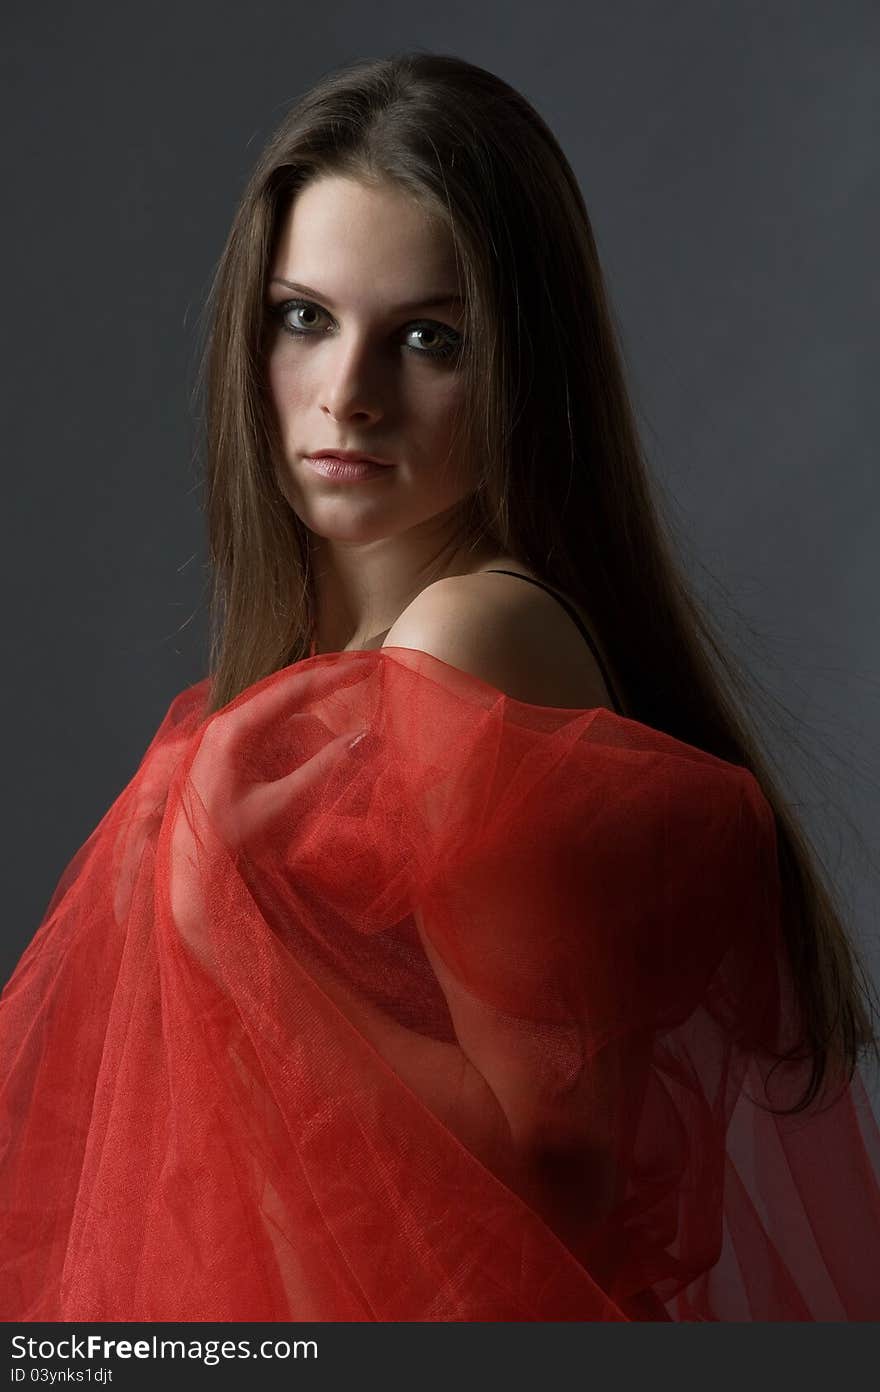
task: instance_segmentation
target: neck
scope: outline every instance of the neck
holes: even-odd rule
[[[365,542],[352,542],[315,536],[311,538],[312,561],[316,600],[315,640],[317,653],[377,647],[404,609],[427,585],[439,579],[480,569],[498,555],[498,546],[490,537],[470,546],[463,545],[450,524],[432,518],[432,526],[413,529],[401,535]]]

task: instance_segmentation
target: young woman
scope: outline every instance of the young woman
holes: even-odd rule
[[[546,125],[524,99],[492,74],[452,57],[418,54],[353,65],[305,94],[270,141],[244,193],[219,270],[209,357],[207,511],[216,584],[210,676],[176,696],[133,778],[68,867],[2,998],[2,1315],[7,1320],[864,1320],[880,1318],[880,1138],[856,1063],[874,1039],[855,952],[807,845],[738,708],[736,674],[678,569],[646,477],[587,213],[571,169]]]

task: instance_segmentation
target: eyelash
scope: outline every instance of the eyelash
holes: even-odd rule
[[[460,345],[460,336],[447,329],[442,325],[428,321],[416,321],[409,327],[409,331],[428,329],[436,331],[446,337],[447,346],[440,349],[416,348],[405,345],[412,352],[419,356],[440,359],[448,359],[454,356]],[[293,327],[285,322],[286,315],[292,310],[302,308],[310,308],[325,313],[318,305],[308,301],[299,299],[286,301],[270,306],[269,311],[272,318],[279,321],[283,330],[295,336],[312,336],[314,329],[302,327]]]

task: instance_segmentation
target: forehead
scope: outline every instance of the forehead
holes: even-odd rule
[[[388,184],[375,187],[345,177],[325,176],[310,183],[296,195],[282,223],[269,274],[307,282],[347,299],[372,288],[404,301],[431,280],[430,289],[457,288],[454,243],[447,223],[438,215],[430,212],[405,191]]]

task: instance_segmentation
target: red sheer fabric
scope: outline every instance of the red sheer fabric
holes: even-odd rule
[[[312,657],[267,677],[206,718],[207,678],[175,698],[135,774],[61,876],[42,923],[1,996],[2,1312],[4,1320],[309,1320],[332,1321],[868,1320],[880,1318],[880,1135],[859,1073],[820,1110],[780,1119],[759,1108],[794,1101],[805,1074],[769,1073],[763,1047],[788,1042],[791,1008],[781,945],[774,819],[750,773],[602,708],[580,712],[527,705],[421,652],[391,648]]]

